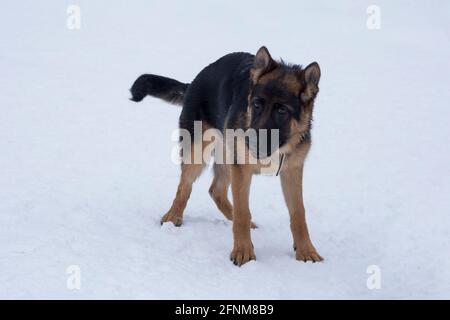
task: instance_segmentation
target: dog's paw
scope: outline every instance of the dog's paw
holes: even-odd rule
[[[252,260],[256,260],[256,257],[254,253],[253,245],[250,240],[250,242],[243,243],[239,244],[235,244],[233,249],[230,255],[230,259],[235,265],[240,266]]]
[[[180,227],[182,225],[183,221],[183,217],[178,214],[175,214],[169,211],[169,212],[164,215],[161,219],[161,225],[164,223],[168,222],[172,222],[176,227]]]
[[[303,261],[303,262],[312,261],[313,263],[318,262],[320,262],[324,260],[318,253],[317,251],[311,243],[310,245],[302,246],[298,246],[298,247],[294,245],[294,249],[296,252],[296,260]]]

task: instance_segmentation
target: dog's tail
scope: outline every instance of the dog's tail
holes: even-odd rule
[[[144,74],[139,77],[134,83],[130,89],[132,96],[131,100],[136,102],[140,102],[148,95],[161,99],[169,103],[177,105],[183,105],[184,96],[189,84],[183,83],[176,80],[161,76],[149,74]]]

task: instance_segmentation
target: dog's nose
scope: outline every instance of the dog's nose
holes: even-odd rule
[[[274,147],[272,142],[274,141],[271,135],[270,130],[264,129],[260,131],[258,137],[258,143],[257,147],[258,153],[258,158],[265,158],[271,155],[276,148],[277,147]]]

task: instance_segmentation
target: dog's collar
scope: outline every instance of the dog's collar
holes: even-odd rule
[[[279,165],[278,169],[276,173],[276,176],[278,176],[280,172],[284,161],[285,155],[284,153],[281,153],[280,158]]]

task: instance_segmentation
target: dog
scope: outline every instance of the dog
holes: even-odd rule
[[[277,150],[282,156],[279,172],[284,197],[290,216],[290,221],[296,260],[318,262],[323,260],[313,245],[309,235],[305,214],[302,191],[302,182],[304,162],[311,145],[311,128],[314,102],[319,91],[319,83],[321,72],[318,62],[313,62],[306,67],[273,60],[267,48],[262,46],[255,55],[243,52],[228,54],[203,69],[190,84],[157,75],[144,74],[135,81],[130,90],[132,95],[131,101],[140,102],[148,95],[182,107],[179,123],[179,127],[193,135],[195,122],[202,121],[204,129],[212,128],[222,132],[229,129],[255,130],[259,132],[265,130],[278,130],[278,144],[265,152],[258,150],[252,153],[247,142],[244,146],[247,156],[253,155],[257,159],[257,163],[214,163],[213,167],[214,177],[209,193],[219,209],[227,219],[232,220],[234,244],[230,257],[232,262],[239,266],[256,259],[251,238],[251,228],[256,227],[251,220],[249,205],[249,194],[252,175],[260,173],[262,165],[258,160],[265,159]],[[193,183],[200,175],[205,166],[204,162],[194,164],[181,161],[181,177],[173,204],[169,210],[161,219],[161,223],[170,222],[177,226],[181,226],[183,219],[183,213],[191,193]],[[228,200],[228,191],[231,184],[233,204]],[[201,144],[201,148],[206,148],[206,143],[195,140],[194,144]],[[181,151],[181,157],[186,156]],[[271,140],[271,133],[267,140]]]

